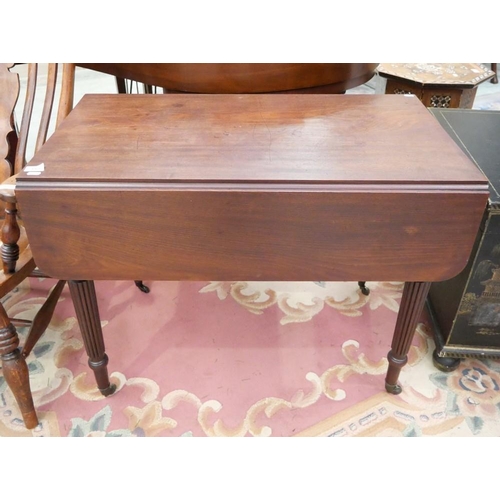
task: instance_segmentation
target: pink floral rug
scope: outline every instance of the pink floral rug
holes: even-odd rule
[[[368,283],[372,293],[367,297],[360,293],[356,283],[298,282],[152,282],[150,294],[143,294],[130,282],[96,282],[111,377],[119,390],[107,399],[99,394],[85,354],[69,293],[66,287],[51,325],[28,359],[35,402],[41,423],[33,432],[24,429],[19,412],[0,370],[0,436],[496,436],[500,436],[500,364],[491,360],[463,360],[458,370],[449,374],[438,372],[432,363],[433,342],[423,317],[400,379],[405,390],[397,397],[384,391],[385,371],[402,288],[401,283]],[[46,291],[55,281],[30,279],[3,301],[11,317],[32,318]]]

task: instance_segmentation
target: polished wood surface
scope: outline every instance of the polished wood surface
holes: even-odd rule
[[[87,95],[30,164],[44,163],[45,171],[35,178],[22,173],[18,180],[18,191],[37,263],[44,272],[61,279],[266,280],[348,280],[439,281],[459,273],[467,260],[487,198],[486,180],[417,99],[400,96],[352,96],[268,95],[264,96]],[[130,235],[135,235],[135,245],[130,244]]]
[[[79,181],[138,182],[208,182],[255,183],[264,182],[302,184],[396,183],[427,184],[485,181],[480,173],[470,167],[470,161],[450,140],[446,133],[415,97],[372,95],[86,95],[54,136],[30,164],[44,162],[47,170],[33,182],[62,180],[74,183]]]
[[[130,79],[149,85],[158,86],[173,91],[197,93],[264,93],[305,89],[318,92],[339,93],[364,83],[373,77],[378,63],[286,63],[272,64],[252,63],[248,64],[196,63],[190,64],[168,63],[76,63],[80,66],[109,74],[124,79]]]
[[[326,192],[315,188],[260,185],[256,190],[248,190],[243,186],[218,186],[212,190],[186,186],[168,187],[111,186],[105,190],[52,189],[43,187],[36,191],[20,191],[19,195],[33,251],[39,266],[44,272],[60,279],[113,279],[204,280],[329,281],[342,280],[437,281],[454,276],[465,266],[486,201],[480,186],[469,193],[464,189],[449,193],[437,190],[393,192],[379,188],[365,192],[361,189],[331,189]],[[122,202],[128,188],[134,201]]]
[[[399,96],[221,95],[188,96],[171,94],[159,96],[86,96],[31,162],[46,167],[40,175],[19,174],[17,190],[35,256],[42,271],[69,281],[82,334],[99,389],[104,395],[112,393],[93,279],[210,280],[370,280],[407,281],[390,351],[386,390],[397,395],[402,389],[397,383],[431,282],[456,275],[466,265],[488,197],[487,180],[416,99]]]

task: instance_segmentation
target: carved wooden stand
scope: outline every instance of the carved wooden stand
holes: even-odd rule
[[[89,357],[89,366],[94,372],[97,384],[100,391],[104,396],[108,396],[114,393],[116,389],[115,385],[110,383],[107,367],[108,359],[106,355],[97,301],[95,293],[94,281],[69,281],[69,286],[84,344],[87,353]]]

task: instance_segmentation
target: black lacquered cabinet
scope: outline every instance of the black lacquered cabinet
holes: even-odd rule
[[[440,369],[450,371],[458,366],[459,358],[470,357],[481,357],[500,358],[500,111],[465,110],[453,109],[430,109],[430,111],[462,149],[476,164],[489,179],[490,196],[471,256],[465,269],[456,277],[450,280],[432,284],[429,295],[428,306],[434,326],[436,349],[434,356],[435,365]]]

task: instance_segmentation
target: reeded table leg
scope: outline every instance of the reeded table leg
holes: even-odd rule
[[[105,349],[94,285],[93,281],[69,281],[69,286],[77,317],[86,351],[89,357],[89,366],[94,372],[98,388],[104,396],[109,396],[115,392],[116,386],[110,383],[107,369],[108,359]]]
[[[407,362],[407,354],[410,348],[413,337],[430,288],[430,283],[424,282],[407,282],[404,287],[400,308],[395,328],[391,349],[388,355],[389,368],[387,373],[385,387],[388,392],[394,394],[399,394],[402,390],[401,386],[397,384],[398,379],[401,369]]]
[[[29,372],[26,362],[19,349],[19,339],[15,328],[10,321],[6,312],[0,303],[0,353],[2,361],[2,368],[5,379],[13,394],[21,411],[26,428],[31,429],[35,428],[38,424],[37,416],[34,407],[32,395],[29,382]]]

